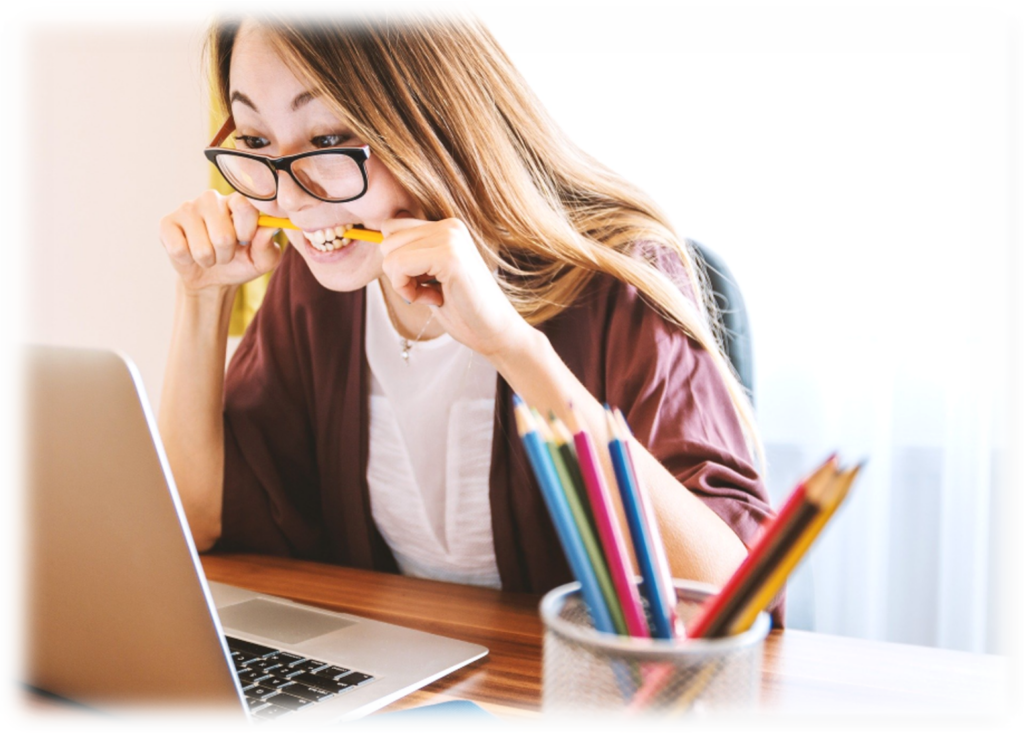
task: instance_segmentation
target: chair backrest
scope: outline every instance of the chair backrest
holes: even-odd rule
[[[705,246],[693,240],[687,240],[703,261],[713,296],[717,304],[723,330],[725,351],[737,374],[741,383],[750,395],[751,403],[754,399],[753,384],[753,360],[750,327],[747,313],[742,295],[734,277],[720,256]]]

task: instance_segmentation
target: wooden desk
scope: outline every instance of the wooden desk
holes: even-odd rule
[[[294,560],[250,555],[208,555],[201,558],[208,578],[326,608],[373,618],[481,644],[491,649],[488,656],[385,708],[391,710],[453,699],[471,700],[500,715],[536,716],[541,700],[542,625],[538,613],[539,595],[510,593]],[[1008,670],[1004,658],[914,646],[867,641],[792,630],[772,632],[766,642],[762,688],[762,708],[781,713],[906,713],[931,716],[1002,717],[1006,708]]]

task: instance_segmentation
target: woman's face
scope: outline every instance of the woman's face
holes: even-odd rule
[[[338,117],[293,74],[278,55],[262,30],[244,22],[238,32],[232,52],[230,75],[231,110],[236,124],[237,148],[275,157],[331,147],[356,147],[365,144],[353,135],[351,127]],[[339,291],[357,290],[382,274],[382,257],[377,244],[355,241],[332,252],[319,251],[312,243],[317,232],[358,224],[379,231],[385,219],[411,216],[424,219],[422,210],[373,154],[372,150],[366,168],[369,185],[366,194],[357,200],[339,204],[320,201],[303,191],[286,172],[279,173],[278,194],[274,202],[251,201],[263,212],[273,216],[289,218],[301,231],[285,230],[289,241],[306,261],[317,280],[328,289]]]

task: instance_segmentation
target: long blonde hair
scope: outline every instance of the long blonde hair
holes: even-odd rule
[[[343,119],[421,205],[429,219],[458,218],[468,227],[490,268],[498,272],[500,286],[519,313],[533,326],[545,322],[573,303],[595,273],[607,273],[633,286],[658,310],[707,350],[721,373],[749,443],[763,467],[763,451],[749,398],[723,353],[715,307],[705,275],[688,244],[678,238],[662,211],[642,192],[575,146],[551,119],[491,34],[479,21],[460,15],[406,15],[399,18],[354,16],[332,22],[312,19],[262,18],[256,21],[297,76]],[[240,22],[234,20],[215,23],[207,43],[221,104],[228,110],[231,51]],[[650,262],[637,255],[636,244],[659,245],[677,253],[683,263],[696,304]]]

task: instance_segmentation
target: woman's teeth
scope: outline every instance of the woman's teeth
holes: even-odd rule
[[[311,232],[304,232],[307,239],[314,248],[322,252],[330,252],[344,247],[350,244],[352,240],[341,236],[351,227],[337,226]]]

